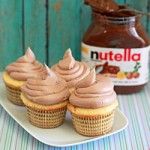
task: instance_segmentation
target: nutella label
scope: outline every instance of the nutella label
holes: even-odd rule
[[[96,47],[92,46],[82,43],[82,61],[84,61],[88,63],[91,67],[95,67],[96,69],[97,74],[102,74],[106,76],[110,77],[116,86],[132,86],[141,85],[147,83],[149,78],[149,54],[150,46],[142,48],[124,48],[126,49],[120,48],[108,48]]]

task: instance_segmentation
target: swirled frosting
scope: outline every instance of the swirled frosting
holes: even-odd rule
[[[28,78],[40,76],[44,73],[44,68],[42,64],[37,61],[34,54],[30,48],[28,48],[24,56],[20,57],[16,62],[14,62],[6,67],[6,71],[10,76],[12,78],[16,80],[22,81],[26,81]]]
[[[89,74],[87,77],[82,80],[76,85],[76,89],[71,95],[69,100],[71,104],[78,107],[87,108],[94,108],[94,109],[110,105],[111,104],[115,101],[116,101],[116,94],[113,89],[114,86],[110,79],[101,75],[98,77],[96,77],[95,69],[93,69]]]
[[[69,88],[72,87],[74,87],[78,82],[84,78],[89,74],[90,70],[89,66],[85,63],[83,62],[79,62],[74,59],[72,55],[72,53],[70,49],[68,49],[65,53],[63,59],[59,61],[59,63],[53,66],[52,69],[60,75],[68,84]]]
[[[67,84],[64,80],[57,75],[51,70],[47,67],[46,66],[47,70],[47,76],[46,76],[43,78],[31,78],[27,80],[26,84],[21,87],[21,90],[24,95],[30,100],[37,103],[41,104],[46,105],[56,104],[64,101],[68,99],[70,94],[68,89]]]

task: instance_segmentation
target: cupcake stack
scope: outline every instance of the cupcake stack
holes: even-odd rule
[[[17,105],[24,105],[26,108],[28,116],[30,123],[38,127],[43,128],[54,128],[62,125],[65,119],[66,111],[67,109],[71,112],[73,125],[76,131],[80,134],[87,136],[93,136],[102,135],[108,133],[112,129],[114,120],[115,111],[118,105],[116,94],[113,89],[114,87],[110,79],[102,76],[96,76],[95,69],[90,69],[90,67],[85,63],[77,61],[73,57],[70,49],[68,49],[64,55],[63,59],[61,60],[50,69],[47,65],[44,66],[36,60],[35,56],[31,50],[32,49],[28,49],[23,57],[20,58],[15,62],[7,66],[3,76],[7,91],[7,96],[10,101]]]

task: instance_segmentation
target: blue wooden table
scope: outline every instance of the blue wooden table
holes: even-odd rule
[[[44,144],[38,141],[29,134],[13,120],[1,106],[0,107],[0,150],[150,150],[150,82],[141,93],[136,94],[124,96],[118,96],[120,109],[122,110],[129,120],[129,126],[123,131],[119,133],[109,137],[99,140],[85,144],[70,147],[60,148],[52,147]]]

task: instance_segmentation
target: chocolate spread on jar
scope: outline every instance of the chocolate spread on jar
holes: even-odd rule
[[[137,92],[143,89],[144,85],[148,82],[149,74],[149,58],[150,42],[148,37],[144,29],[141,24],[140,19],[141,19],[141,15],[126,7],[117,5],[114,1],[110,0],[85,0],[85,3],[91,5],[93,12],[93,19],[92,23],[85,34],[83,38],[82,47],[82,60],[88,62],[96,67],[97,74],[102,74],[111,78],[114,83],[115,87],[115,91],[119,94],[127,94]]]

